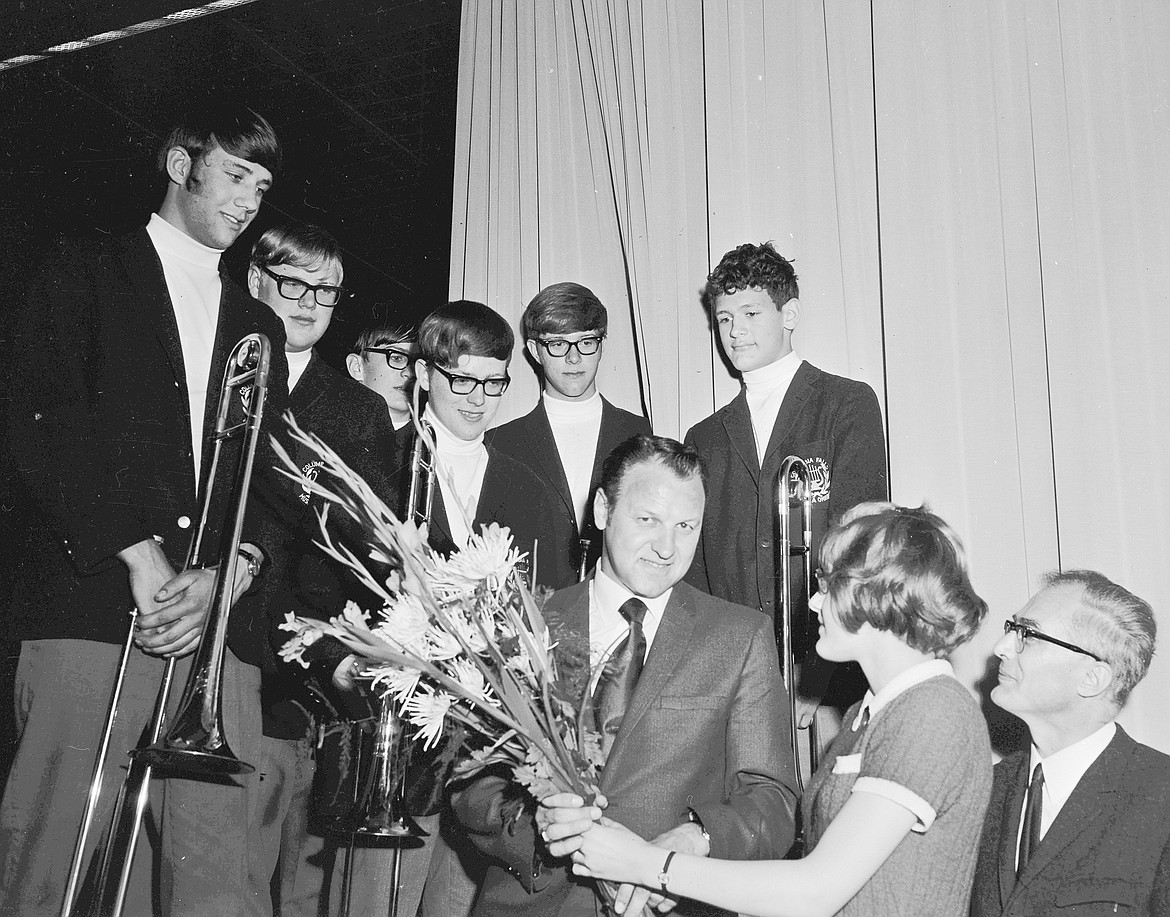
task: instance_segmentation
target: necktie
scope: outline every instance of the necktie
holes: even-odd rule
[[[1032,854],[1041,841],[1042,800],[1044,781],[1042,764],[1038,763],[1033,772],[1024,812],[1017,868],[1017,878],[1022,874]]]
[[[603,740],[603,747],[608,750],[621,725],[622,720],[628,707],[642,669],[647,645],[642,623],[647,610],[646,606],[639,598],[630,598],[618,610],[629,623],[629,631],[608,662],[606,671],[600,681],[596,701],[596,721]]]

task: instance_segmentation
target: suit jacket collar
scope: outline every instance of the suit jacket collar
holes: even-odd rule
[[[135,291],[140,309],[140,319],[147,326],[153,328],[172,368],[184,405],[190,401],[179,332],[161,260],[145,228],[141,227],[123,237],[120,258]]]
[[[679,582],[673,589],[630,704],[607,760],[607,769],[618,760],[627,741],[623,738],[634,730],[661,694],[668,679],[684,662],[697,621],[697,611],[693,599],[695,591],[684,582]],[[565,601],[567,625],[571,628],[580,627],[588,648],[589,622],[590,579],[562,591]],[[605,790],[605,779],[603,771],[601,788]]]
[[[485,445],[488,455],[484,476],[472,523],[472,531],[476,530],[481,519],[501,518],[507,500],[511,477],[503,463],[494,460],[497,453],[493,448]],[[441,489],[437,481],[434,488],[430,527],[432,534],[430,542],[444,552],[454,550],[455,546]]]
[[[327,393],[331,381],[328,377],[329,371],[327,366],[314,349],[307,365],[300,379],[290,394],[289,405],[295,416],[310,411],[315,403]]]
[[[565,505],[572,520],[576,521],[576,509],[545,406],[543,393],[534,409],[529,415],[532,441],[532,466],[545,476]],[[617,410],[601,395],[602,415],[595,450],[590,481],[597,481],[600,477],[601,468],[608,453],[602,445],[616,439],[619,420]],[[587,511],[586,518],[590,518],[592,514]]]
[[[1034,852],[1018,882],[1020,888],[1051,863],[1099,817],[1117,807],[1117,794],[1125,792],[1126,783],[1123,776],[1138,745],[1118,726],[1115,737],[1085,773]],[[1026,751],[1021,754],[1019,769],[1015,776],[1016,788],[1010,796],[1016,799],[1013,825],[1005,825],[1005,833],[1001,847],[1010,858],[1014,868],[1016,837],[1019,826],[1025,790],[1030,778],[1027,772],[1030,758]],[[1003,866],[1001,861],[1001,887],[1012,888],[1002,884]]]
[[[778,468],[783,456],[779,456],[780,447],[812,393],[819,372],[805,360],[799,366],[784,397],[769,437],[762,464],[764,469],[774,465]],[[741,386],[740,394],[721,411],[721,418],[730,444],[758,486],[761,473],[761,463],[756,451],[754,431],[746,398],[746,388]]]
[[[619,758],[626,743],[623,738],[633,731],[660,695],[670,676],[683,665],[697,621],[696,610],[691,600],[691,588],[680,581],[674,588],[667,604],[631,701],[609,755],[607,766]]]
[[[542,394],[535,409],[531,412],[532,424],[531,434],[532,438],[532,464],[548,481],[569,510],[571,516],[575,519],[575,511],[569,486],[545,406]]]

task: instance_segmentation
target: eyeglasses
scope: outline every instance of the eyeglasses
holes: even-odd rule
[[[390,368],[397,370],[403,370],[409,367],[411,362],[411,355],[407,352],[387,346],[388,347],[367,347],[362,349],[363,354],[371,352],[384,355],[387,363]]]
[[[603,337],[586,337],[576,341],[571,341],[563,339],[537,339],[537,343],[544,348],[549,355],[555,357],[565,357],[572,346],[580,356],[596,354],[600,347]]]
[[[311,285],[299,279],[275,273],[267,267],[260,267],[263,271],[276,281],[279,294],[283,298],[295,301],[300,300],[307,291],[313,291],[314,300],[317,305],[331,308],[337,305],[348,292],[342,286],[324,285]]]
[[[493,377],[486,379],[479,379],[469,376],[454,374],[432,362],[431,367],[447,379],[451,390],[454,394],[463,395],[471,394],[478,387],[482,387],[484,394],[489,397],[499,397],[503,395],[510,383],[510,377]]]
[[[1014,634],[1015,640],[1015,648],[1017,653],[1023,652],[1028,640],[1032,639],[1044,641],[1080,654],[1084,654],[1100,662],[1107,662],[1100,656],[1074,644],[1063,641],[1045,634],[1033,628],[1018,622],[1014,618],[1004,621],[1004,634]]]

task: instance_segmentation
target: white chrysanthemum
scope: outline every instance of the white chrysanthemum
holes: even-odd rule
[[[426,656],[430,659],[438,661],[456,658],[463,652],[457,639],[446,631],[433,626],[428,632],[429,649]]]
[[[479,533],[472,534],[466,546],[446,559],[435,558],[430,570],[430,578],[434,586],[441,589],[445,586],[453,587],[457,590],[473,589],[480,583],[486,581],[493,585],[504,581],[520,558],[520,553],[513,549],[509,530],[492,522]]]
[[[483,674],[478,666],[466,659],[461,658],[453,661],[450,667],[450,671],[453,676],[468,693],[482,700],[495,703],[494,699],[489,695],[488,686]]]
[[[470,647],[474,653],[481,654],[486,651],[488,639],[484,637],[486,631],[489,639],[495,630],[494,623],[489,617],[476,615],[475,618],[482,623],[483,629],[463,610],[451,607],[448,611],[449,628],[460,636]]]
[[[410,699],[406,705],[406,712],[410,722],[419,728],[418,736],[424,740],[424,747],[428,749],[433,747],[442,735],[447,714],[454,701],[453,697],[445,692],[435,691],[428,685],[424,684]]]
[[[425,651],[427,643],[426,639],[429,623],[428,615],[420,600],[412,595],[402,595],[392,604],[381,610],[379,623],[373,628],[373,632],[397,647],[421,654]]]
[[[385,690],[393,697],[396,703],[400,703],[409,699],[418,689],[421,677],[421,672],[414,668],[395,666],[383,666],[373,671],[373,687],[384,686]]]

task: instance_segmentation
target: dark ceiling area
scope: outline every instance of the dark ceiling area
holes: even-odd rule
[[[358,294],[338,315],[321,346],[333,360],[372,313],[413,322],[447,297],[460,6],[457,0],[260,0],[226,11],[0,72],[0,241],[9,252],[10,278],[17,281],[31,270],[47,240],[58,234],[117,230],[143,224],[161,199],[162,185],[153,160],[173,114],[190,101],[207,95],[242,99],[273,122],[285,146],[286,168],[253,225],[228,254],[229,269],[239,278],[250,246],[266,226],[285,221],[312,221],[334,232],[345,250],[345,284]],[[0,60],[196,7],[198,3],[94,0],[40,4],[25,0],[14,14],[5,13]]]

